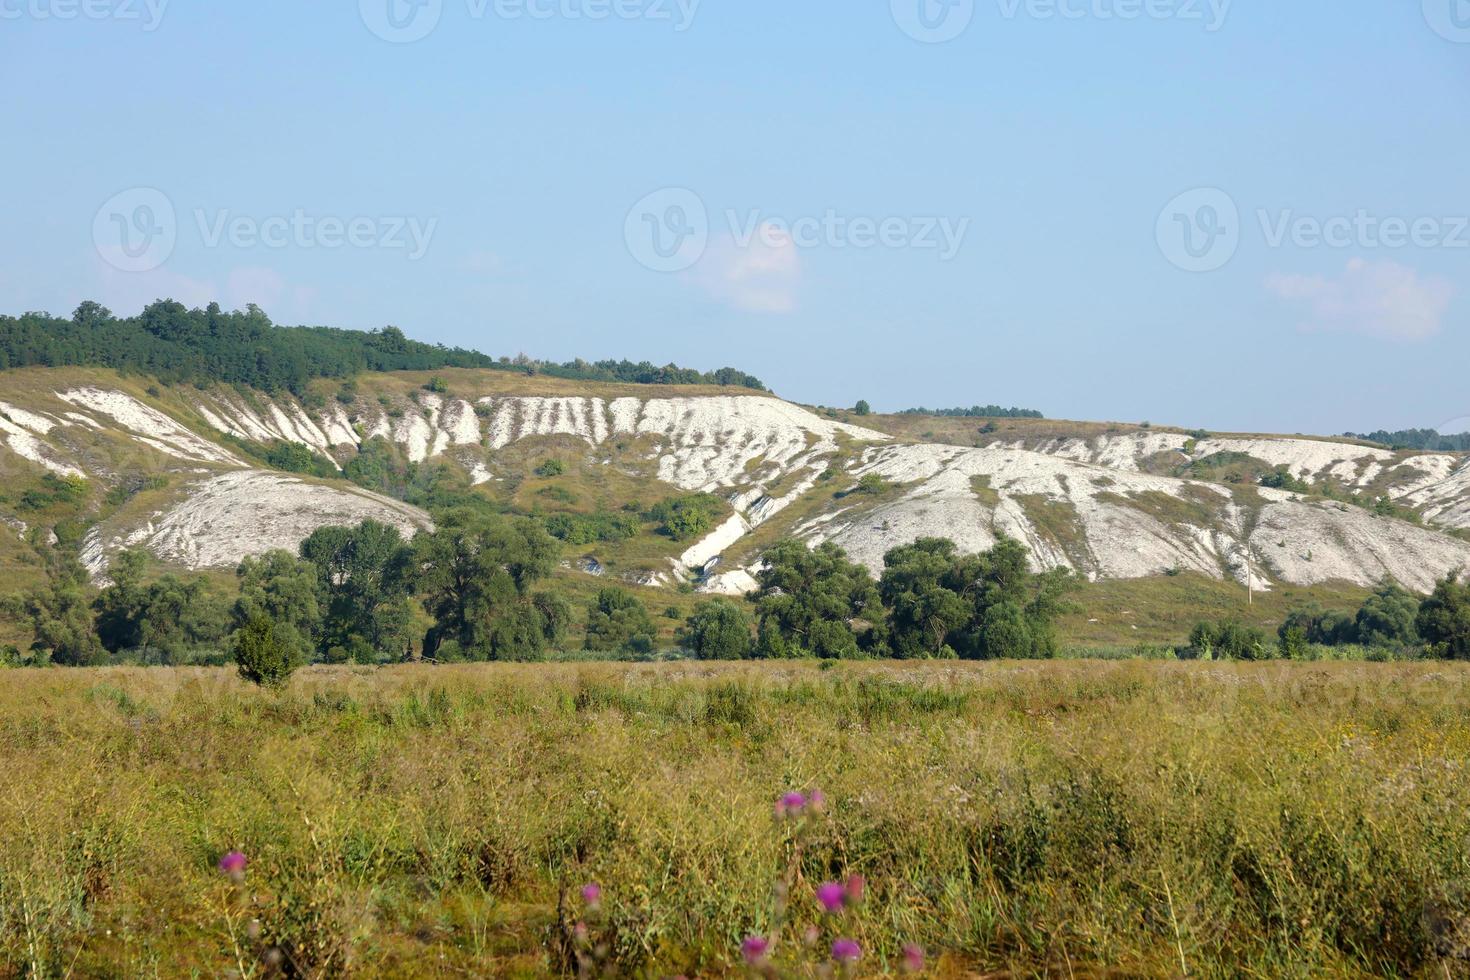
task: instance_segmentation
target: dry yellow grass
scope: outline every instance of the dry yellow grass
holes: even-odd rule
[[[773,928],[772,883],[793,867],[792,917],[862,943],[861,975],[891,973],[903,942],[923,943],[935,975],[1456,976],[1470,967],[1470,850],[1470,667],[1444,664],[1059,663],[534,665],[305,669],[282,692],[249,688],[224,669],[14,670],[0,678],[0,975],[265,976],[272,961],[308,976],[538,976],[560,969],[558,897],[589,880],[602,883],[606,903],[590,924],[621,974],[645,976],[738,974],[740,938]],[[836,921],[818,916],[809,887],[856,872],[868,878],[868,901]],[[779,793],[820,787],[829,804],[794,852],[793,825],[772,815]],[[251,860],[241,889],[215,869],[219,855],[238,846]],[[798,972],[798,944],[789,927],[776,949],[781,970]]]

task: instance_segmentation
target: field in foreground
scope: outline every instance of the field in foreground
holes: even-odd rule
[[[572,968],[578,948],[634,976],[739,974],[743,938],[776,932],[782,881],[789,895],[771,963],[784,976],[821,961],[839,935],[861,946],[855,975],[898,973],[904,944],[923,945],[929,975],[1464,976],[1470,963],[1470,668],[1449,664],[1040,663],[1036,664],[564,665],[305,669],[281,692],[249,688],[224,669],[11,670],[0,681],[0,975],[155,976],[277,975],[534,976]],[[864,877],[864,901],[839,913],[822,913],[815,885]],[[825,810],[793,820],[775,815],[780,795],[821,789]],[[217,869],[220,856],[238,848],[249,861],[239,883]],[[602,885],[601,908],[588,912],[578,892],[589,881]],[[579,917],[590,930],[583,946],[572,936]]]

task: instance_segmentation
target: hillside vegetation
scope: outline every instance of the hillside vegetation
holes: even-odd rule
[[[213,303],[204,309],[190,309],[169,299],[148,305],[137,317],[119,318],[95,302],[83,302],[69,319],[37,313],[0,317],[0,369],[36,366],[106,367],[171,381],[241,384],[269,392],[288,390],[300,396],[312,378],[344,378],[365,371],[428,370],[449,367],[473,367],[545,374],[572,379],[657,384],[725,384],[764,390],[758,379],[729,367],[710,373],[624,361],[545,363],[521,356],[496,358],[474,351],[426,344],[408,339],[395,326],[369,332],[322,327],[283,327],[272,324],[266,314],[252,303],[245,311],[226,312]]]

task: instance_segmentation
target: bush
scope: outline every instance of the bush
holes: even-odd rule
[[[679,637],[680,643],[701,660],[735,660],[748,658],[752,650],[751,620],[743,607],[728,599],[717,598],[700,603],[687,621]]]
[[[631,650],[642,653],[650,652],[653,648],[656,629],[645,606],[636,596],[619,587],[607,587],[599,590],[590,607],[586,634],[585,649],[593,651]]]
[[[724,509],[724,503],[712,494],[697,493],[664,499],[647,513],[648,519],[659,522],[660,532],[678,541],[693,538],[705,532]]]
[[[1435,590],[1421,605],[1416,621],[1417,630],[1426,644],[1426,650],[1431,656],[1470,661],[1470,578],[1461,584],[1458,574],[1453,573],[1437,583]]]
[[[1270,644],[1265,633],[1259,629],[1232,622],[1215,623],[1199,622],[1192,631],[1189,640],[1189,647],[1179,652],[1182,658],[1211,660],[1216,659],[1254,660],[1271,659],[1279,647]]]
[[[267,619],[259,617],[253,619],[234,633],[231,638],[232,653],[240,675],[247,680],[258,685],[280,686],[298,666],[294,659],[292,642],[277,635],[276,627]]]
[[[543,461],[534,471],[535,475],[545,478],[559,476],[564,473],[564,465],[561,460],[552,458]]]

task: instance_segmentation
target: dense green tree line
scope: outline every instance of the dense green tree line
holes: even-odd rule
[[[550,375],[563,378],[650,384],[718,384],[763,389],[760,380],[730,367],[711,372],[625,361],[549,363],[522,358],[495,358],[478,352],[412,341],[394,326],[368,332],[322,327],[285,327],[275,325],[254,304],[241,311],[225,312],[216,304],[192,310],[173,300],[158,300],[134,317],[117,317],[96,302],[82,302],[69,320],[40,312],[0,317],[0,370],[32,366],[92,366],[144,374],[169,382],[219,382],[245,385],[272,392],[284,389],[300,395],[311,378],[346,377],[365,371],[430,370],[447,367],[487,368]]]
[[[902,410],[897,414],[906,415],[927,415],[944,417],[1005,418],[1040,419],[1045,417],[1038,411],[1013,407],[1004,407],[997,405],[978,405],[967,408],[930,409],[921,407]]]
[[[248,677],[270,683],[309,661],[380,663],[423,657],[437,661],[532,661],[564,648],[576,613],[567,597],[546,585],[559,559],[559,545],[535,519],[461,510],[442,513],[437,528],[407,542],[395,528],[368,520],[355,527],[322,527],[293,553],[277,551],[243,561],[237,569],[238,591],[232,602],[219,595],[203,576],[165,575],[145,582],[148,560],[142,552],[121,551],[110,566],[111,583],[96,591],[75,559],[51,552],[48,584],[14,604],[34,630],[28,662],[86,666],[117,662],[174,663],[216,661],[228,650]],[[680,648],[700,659],[945,659],[1038,659],[1059,654],[1054,624],[1077,580],[1064,570],[1031,571],[1024,545],[1004,537],[987,553],[963,556],[949,540],[926,538],[888,551],[878,580],[831,542],[812,549],[793,539],[780,542],[764,553],[755,591],[743,599],[715,598],[700,602],[676,635]],[[1390,655],[1470,659],[1470,579],[1450,574],[1422,599],[1386,581],[1352,614],[1305,608],[1292,611],[1273,640],[1259,629],[1230,622],[1199,624],[1177,656],[1201,659],[1318,659],[1346,645]],[[644,603],[629,590],[609,585],[586,602],[584,649],[595,655],[652,655],[659,633]]]
[[[1398,450],[1408,449],[1441,452],[1470,452],[1470,433],[1442,434],[1433,429],[1408,429],[1395,431],[1377,430],[1366,434],[1347,432],[1344,437],[1374,442]]]
[[[1291,610],[1272,641],[1263,630],[1231,622],[1203,622],[1194,627],[1187,646],[1178,652],[1188,658],[1255,660],[1280,658],[1302,660],[1336,656],[1351,647],[1366,656],[1382,659],[1406,656],[1423,656],[1445,659],[1470,659],[1470,578],[1453,573],[1438,582],[1430,595],[1422,599],[1391,581],[1383,581],[1353,613],[1310,605]]]

